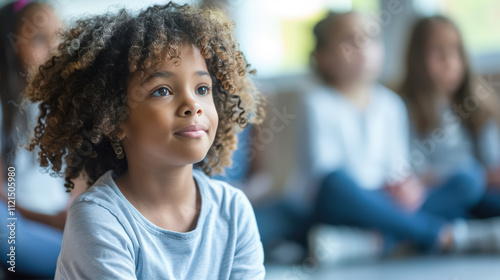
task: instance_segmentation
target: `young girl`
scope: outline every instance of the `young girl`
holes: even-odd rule
[[[446,199],[434,202],[432,211],[451,219],[467,217],[472,209],[480,202],[486,185],[498,185],[500,169],[500,140],[499,125],[495,120],[493,113],[484,104],[488,103],[498,107],[498,99],[483,86],[473,80],[460,34],[453,22],[441,15],[422,19],[415,25],[411,38],[407,57],[406,74],[401,91],[409,109],[412,127],[411,147],[413,153],[423,155],[419,158],[414,157],[412,164],[426,185],[438,187],[431,188],[430,193],[441,192]],[[470,191],[466,197],[457,196],[465,183]],[[477,231],[469,223],[465,223],[463,229],[469,231]],[[465,207],[457,208],[462,203]]]
[[[263,251],[252,207],[243,192],[223,182],[211,179],[207,175],[218,172],[230,163],[231,152],[236,148],[235,127],[258,122],[262,119],[261,97],[248,76],[249,68],[233,37],[232,24],[220,13],[191,6],[169,3],[163,6],[153,6],[134,15],[122,10],[117,14],[108,14],[80,20],[65,34],[57,54],[36,73],[26,94],[31,101],[40,103],[41,112],[30,149],[39,145],[41,166],[50,166],[55,173],[64,172],[68,192],[73,186],[71,180],[83,172],[92,186],[72,203],[69,210],[55,279],[264,279]]]

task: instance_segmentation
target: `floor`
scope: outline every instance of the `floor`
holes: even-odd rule
[[[377,262],[326,268],[315,267],[305,263],[293,266],[275,265],[269,264],[267,267],[267,275],[266,280],[324,280],[328,279],[353,280],[429,280],[500,280],[500,255],[492,256],[478,256],[445,256],[417,257],[395,260],[385,260]]]

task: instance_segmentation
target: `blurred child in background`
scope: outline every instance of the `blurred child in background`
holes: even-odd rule
[[[491,201],[489,191],[481,202],[486,186],[500,185],[500,140],[499,125],[490,109],[484,103],[499,105],[494,93],[490,92],[473,78],[459,30],[452,21],[442,15],[420,19],[416,24],[411,35],[406,64],[406,75],[400,92],[408,106],[411,123],[411,163],[431,194],[442,194],[431,196],[435,201],[429,201],[429,210],[449,219],[468,217],[472,208],[479,208],[484,212],[495,207],[495,202]],[[464,222],[462,228],[463,234],[473,235],[478,233],[473,232],[476,227]],[[456,208],[457,204],[465,207]],[[496,203],[500,205],[500,198]]]
[[[404,102],[393,92],[377,83],[383,56],[383,49],[380,38],[380,32],[374,32],[373,21],[356,13],[335,14],[331,13],[315,26],[316,47],[313,56],[322,83],[308,93],[305,100],[308,114],[306,145],[310,150],[310,158],[304,161],[314,180],[321,181],[313,211],[314,223],[320,223],[309,234],[310,253],[319,261],[327,263],[380,256],[394,252],[400,243],[409,243],[425,252],[456,250],[455,235],[460,230],[451,223],[445,213],[436,210],[446,200],[455,213],[464,213],[476,202],[482,191],[475,185],[464,184],[459,188],[453,189],[454,196],[449,198],[450,188],[427,195],[426,190],[407,165],[409,136],[409,127],[407,111]],[[462,245],[470,240],[463,240]]]
[[[36,159],[37,151],[30,152],[22,147],[28,140],[28,131],[31,131],[36,123],[37,104],[26,106],[22,101],[22,93],[26,86],[27,75],[48,59],[56,44],[55,34],[62,24],[51,7],[41,2],[18,1],[0,9],[0,113],[0,126],[1,130],[0,145],[1,164],[0,180],[3,187],[0,193],[0,213],[6,222],[7,212],[6,196],[7,186],[7,168],[15,167],[16,198],[16,273],[10,274],[19,277],[54,277],[57,257],[61,248],[62,236],[66,215],[65,207],[69,205],[69,196],[64,192],[63,179],[52,177],[41,169]],[[10,245],[5,241],[9,233],[4,225],[0,231],[2,239],[0,243],[2,266],[7,266],[7,255]],[[80,193],[77,189],[73,197]]]

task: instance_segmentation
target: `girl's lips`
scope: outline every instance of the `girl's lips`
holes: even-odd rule
[[[204,137],[202,136],[206,134],[206,131],[202,130],[196,130],[192,131],[187,131],[178,133],[174,133],[177,135],[186,137],[191,138],[199,138]]]
[[[196,125],[191,125],[184,128],[174,133],[177,135],[186,137],[191,138],[200,138],[204,136],[207,132],[208,128],[204,125],[198,124],[194,124]]]

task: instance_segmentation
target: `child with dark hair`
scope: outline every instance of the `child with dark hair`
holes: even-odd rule
[[[65,33],[58,53],[49,60],[32,79],[25,95],[33,102],[40,102],[41,115],[29,148],[40,147],[41,166],[50,166],[54,173],[64,173],[68,192],[73,188],[72,179],[84,174],[90,188],[76,199],[69,208],[61,252],[58,261],[56,279],[159,279],[264,279],[263,251],[252,206],[243,192],[223,182],[207,177],[231,164],[231,155],[237,143],[235,130],[250,123],[257,124],[263,119],[262,98],[248,75],[252,72],[234,38],[232,25],[222,13],[192,6],[169,3],[162,6],[152,6],[134,15],[122,9],[118,14],[107,14],[79,20]]]
[[[401,240],[408,240],[422,247],[432,247],[437,234],[420,229],[424,224],[437,228],[436,223],[428,223],[423,216],[408,214],[419,208],[421,200],[411,200],[399,201],[390,195],[389,189],[418,188],[418,182],[410,173],[398,178],[390,178],[399,167],[402,159],[407,158],[408,125],[406,107],[397,94],[377,82],[380,73],[384,55],[380,32],[374,33],[367,29],[373,19],[355,12],[341,13],[331,12],[314,27],[316,45],[312,55],[315,69],[319,78],[317,84],[305,97],[306,111],[308,112],[306,145],[310,151],[306,162],[314,184],[318,186],[313,212],[319,225],[312,230],[309,236],[311,254],[321,261],[331,262],[374,257],[392,251],[393,236]],[[326,240],[331,240],[340,246],[337,251],[329,245],[322,246]]]
[[[485,186],[500,185],[500,140],[499,125],[493,113],[486,103],[499,107],[495,94],[473,77],[459,30],[451,20],[443,16],[435,16],[420,19],[415,25],[411,34],[406,64],[406,75],[401,88],[401,93],[409,109],[411,121],[411,149],[413,153],[421,155],[413,157],[411,163],[420,177],[428,185],[430,194],[440,194],[441,199],[431,202],[433,211],[450,220],[463,219],[469,216],[472,209],[477,207],[485,193]],[[486,247],[488,243],[495,243],[488,237],[481,238],[477,237],[485,234],[483,229],[478,230],[477,221],[469,222],[462,221],[461,234],[456,234],[454,240],[456,246],[465,250],[475,245],[464,242],[464,235],[473,236]],[[494,204],[490,207],[484,204],[481,208],[500,208]]]

